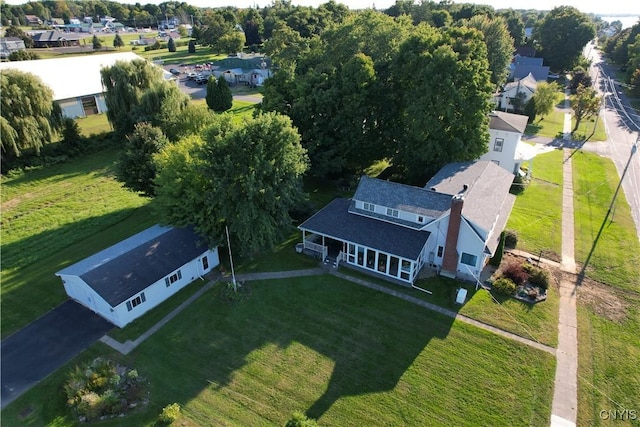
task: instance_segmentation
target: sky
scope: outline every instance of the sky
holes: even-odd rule
[[[473,0],[457,1],[453,3],[466,3],[487,4],[497,9],[503,8],[549,10],[562,5],[575,7],[582,12],[613,16],[624,14],[632,14],[640,17],[640,1],[634,0],[536,0]],[[233,6],[241,8],[256,6],[263,7],[273,4],[273,0],[181,0],[196,7],[212,7]],[[394,4],[396,0],[335,0],[346,5],[351,9],[358,9],[372,7],[379,9],[385,9]],[[292,4],[296,5],[316,7],[329,0],[292,0]],[[150,3],[158,4],[166,0],[115,0],[129,5],[138,2],[142,4]],[[4,0],[10,4],[25,4],[26,0]],[[436,4],[439,0],[435,0]]]

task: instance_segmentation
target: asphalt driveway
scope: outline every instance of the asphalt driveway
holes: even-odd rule
[[[1,400],[0,407],[3,408],[37,383],[52,373],[86,348],[95,342],[114,326],[96,314],[72,300],[69,300],[62,304],[14,334],[3,340],[0,345],[1,359]]]

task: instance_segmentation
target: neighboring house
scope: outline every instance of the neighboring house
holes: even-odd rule
[[[515,48],[515,55],[523,57],[535,57],[536,53],[536,51],[534,47],[524,45],[526,46],[519,46]]]
[[[118,327],[123,327],[153,308],[198,278],[206,274],[219,264],[217,248],[210,250],[190,228],[173,228],[156,225],[119,243],[55,273],[61,278],[68,296],[90,309]]]
[[[25,20],[27,21],[27,25],[30,26],[38,26],[43,24],[43,22],[40,18],[35,15],[25,15]]]
[[[514,175],[491,162],[478,161],[447,164],[422,188],[367,177],[363,176],[352,199],[337,198],[297,227],[303,232],[303,242],[298,248],[306,253],[319,256],[326,262],[336,267],[340,264],[381,277],[396,283],[411,286],[423,268],[434,270],[445,276],[475,280],[489,258],[494,255],[502,232],[512,208],[515,198],[509,191]]]
[[[0,58],[4,59],[8,58],[11,53],[21,50],[25,50],[26,48],[23,40],[17,37],[2,37],[0,40]]]
[[[34,34],[32,37],[35,48],[54,47],[79,46],[81,40],[86,36],[79,34],[67,32],[63,32],[56,30],[52,30],[50,31],[45,31]]]
[[[513,111],[514,107],[512,101],[514,99],[520,97],[522,98],[522,108],[531,99],[537,88],[537,80],[530,74],[523,78],[506,84],[499,98],[500,99],[499,108],[508,111]]]
[[[523,56],[516,54],[509,66],[508,80],[515,80],[520,79],[530,74],[538,81],[544,81],[548,78],[549,72],[549,67],[543,65],[543,58],[531,57]]]
[[[67,57],[27,61],[7,62],[0,63],[0,71],[9,68],[34,74],[53,90],[53,100],[60,105],[63,115],[70,118],[85,117],[93,114],[104,113],[107,109],[104,98],[104,89],[102,85],[100,70],[104,67],[113,65],[118,61],[130,61],[138,59],[144,59],[131,52]]]
[[[240,54],[236,57],[228,57],[222,60],[214,62],[213,71],[213,75],[217,78],[223,75],[229,84],[245,84],[253,86],[262,86],[265,80],[272,75],[269,65],[270,63],[269,59],[259,54]]]
[[[528,120],[528,116],[496,111],[490,112],[488,151],[479,158],[479,160],[491,161],[508,171],[516,175],[520,172],[520,168],[523,162],[531,160],[528,156],[528,151],[519,146],[526,144],[520,140],[525,131]]]

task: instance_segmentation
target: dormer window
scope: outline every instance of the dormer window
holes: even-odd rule
[[[391,216],[397,218],[399,215],[399,213],[397,209],[387,208],[386,212],[387,216]]]
[[[369,211],[374,212],[375,210],[375,205],[370,203],[364,202],[363,203],[363,209]]]

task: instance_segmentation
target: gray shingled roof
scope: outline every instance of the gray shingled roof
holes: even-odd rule
[[[324,235],[339,240],[346,241],[373,248],[401,257],[412,260],[417,259],[426,242],[429,237],[430,233],[409,228],[349,212],[351,200],[339,198],[334,200],[303,223],[298,228],[302,230]]]
[[[190,228],[170,228],[156,225],[117,244],[87,258],[56,273],[56,275],[78,275],[106,301],[113,307],[118,305],[207,251],[207,244]]]
[[[462,193],[464,197],[463,216],[486,230],[491,230],[505,203],[514,175],[492,162],[488,161],[452,163],[446,165],[426,184],[424,188],[435,188],[435,191],[451,195]],[[466,184],[467,190],[463,189]]]
[[[503,131],[514,132],[524,134],[528,120],[528,116],[498,111],[493,111],[489,114],[490,122],[490,129]]]
[[[439,194],[424,188],[406,185],[398,183],[362,176],[357,189],[353,197],[353,199],[420,215],[431,218],[437,218],[450,208],[451,198],[449,195]],[[384,220],[392,221],[394,219],[383,215]],[[357,209],[357,212],[367,215],[371,214]],[[375,215],[370,216],[381,217]]]

